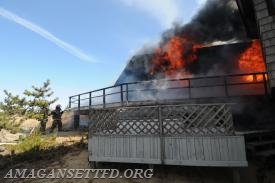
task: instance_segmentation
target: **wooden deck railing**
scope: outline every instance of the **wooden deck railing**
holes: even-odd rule
[[[170,100],[168,101],[189,99],[208,98],[231,97],[253,95],[268,95],[270,90],[268,82],[267,73],[263,72],[253,73],[229,75],[187,78],[181,79],[159,80],[125,83],[92,91],[83,93],[69,97],[69,107],[74,109],[87,108],[104,108],[112,106],[124,106],[130,103],[148,101],[155,101]]]

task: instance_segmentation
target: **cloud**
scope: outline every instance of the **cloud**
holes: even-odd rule
[[[23,18],[5,9],[0,7],[0,16],[18,24],[38,34],[44,38],[50,41],[67,52],[83,61],[92,62],[97,62],[91,56],[83,52],[83,51],[76,47],[62,40],[43,28],[35,24],[30,21]]]
[[[155,18],[157,20],[158,20],[161,25],[166,28],[170,27],[172,23],[180,18],[180,12],[178,0],[119,0],[128,6],[132,7],[137,8],[149,14]]]

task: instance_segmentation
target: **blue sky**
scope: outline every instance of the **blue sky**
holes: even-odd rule
[[[113,84],[123,69],[130,57],[144,45],[156,43],[162,32],[169,28],[176,21],[183,24],[189,21],[204,1],[200,0],[193,1],[187,0],[79,0],[47,0],[43,1],[31,0],[0,0],[0,47],[0,100],[3,100],[3,90],[6,89],[15,94],[21,94],[25,89],[29,88],[33,85],[41,85],[46,79],[50,79],[55,96],[60,98],[59,102],[64,106],[68,104],[68,96],[92,90],[102,88]]]

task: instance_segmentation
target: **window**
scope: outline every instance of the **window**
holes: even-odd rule
[[[265,0],[267,1],[267,5],[269,12],[270,15],[275,15],[275,0]]]

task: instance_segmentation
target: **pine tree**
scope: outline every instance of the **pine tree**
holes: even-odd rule
[[[5,97],[3,102],[0,102],[0,130],[3,128],[15,133],[15,132],[19,131],[19,128],[18,128],[24,117],[24,115],[26,111],[26,100],[25,98],[21,98],[17,95],[14,95],[6,90],[4,90]],[[20,121],[17,121],[17,119],[20,119]]]
[[[30,118],[33,118],[39,120],[43,120],[44,110],[44,109],[48,109],[51,104],[55,103],[58,99],[59,98],[51,99],[51,98],[54,93],[55,92],[51,91],[50,84],[50,80],[48,80],[42,84],[44,85],[40,87],[38,87],[32,86],[32,90],[26,90],[24,91],[24,95],[30,99],[27,102],[28,108],[27,106],[27,111],[26,115]]]
[[[21,116],[25,114],[26,110],[26,99],[24,98],[20,98],[19,95],[14,95],[6,90],[4,90],[5,97],[3,102],[0,102],[0,108],[1,112],[2,112],[9,116]]]

